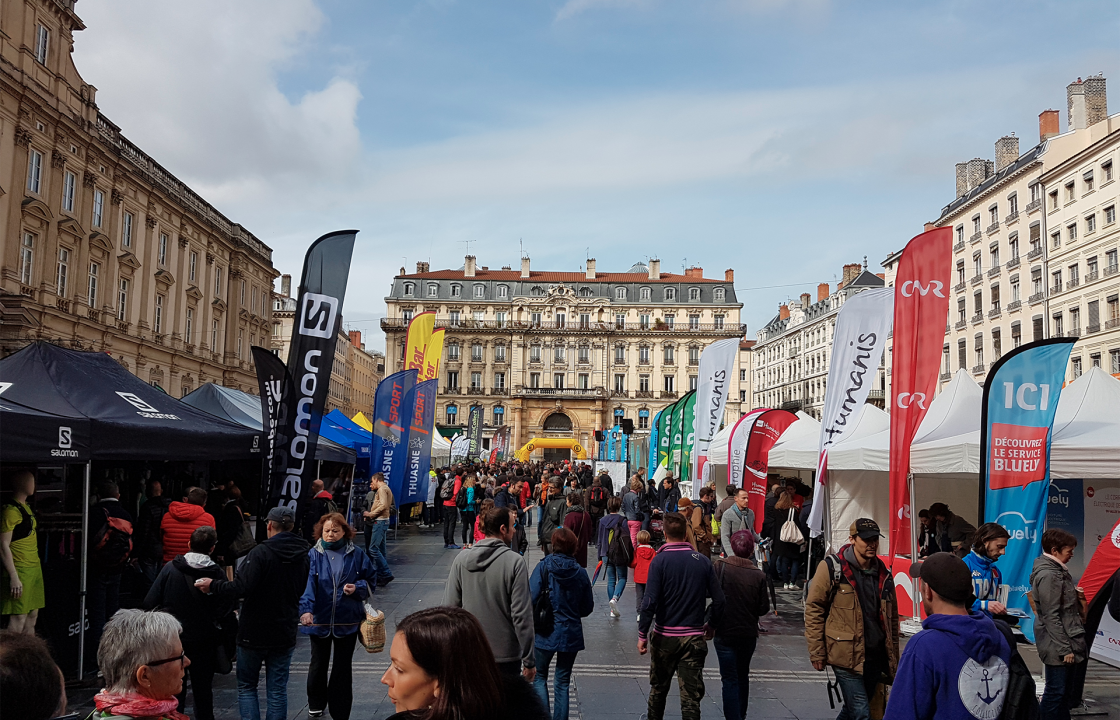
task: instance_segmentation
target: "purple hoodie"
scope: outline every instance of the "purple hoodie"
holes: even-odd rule
[[[1006,694],[1009,678],[1010,649],[1006,640],[989,617],[973,610],[968,616],[935,614],[923,621],[923,629],[908,642],[901,657],[885,716],[892,719],[993,720],[999,717]]]

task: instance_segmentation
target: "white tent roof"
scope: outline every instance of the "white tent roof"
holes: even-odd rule
[[[1098,367],[1091,367],[1086,373],[1062,390],[1056,413],[1052,443],[1051,472],[1054,479],[1108,479],[1120,477],[1120,381]]]
[[[865,470],[887,470],[889,439],[889,415],[874,405],[865,404],[856,418],[854,427],[842,440],[831,446],[828,452],[828,470],[860,469]],[[877,441],[885,435],[886,439],[885,444]]]
[[[769,467],[816,469],[821,423],[803,412],[797,412],[798,420],[790,425],[769,453]]]
[[[735,421],[724,426],[714,437],[709,448],[708,455],[708,462],[713,464],[726,465],[728,460],[728,446],[732,432],[737,424],[738,418]]]

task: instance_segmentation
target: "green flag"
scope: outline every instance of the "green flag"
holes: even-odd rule
[[[684,412],[690,398],[694,397],[695,393],[691,391],[675,404],[674,403],[670,427],[671,431],[671,438],[668,459],[668,467],[676,479],[681,477],[679,470],[681,465],[682,435]]]
[[[650,470],[651,478],[657,467],[663,464],[669,465],[667,459],[671,443],[670,424],[674,405],[669,405],[662,410],[658,417],[658,440],[657,465]]]
[[[691,391],[683,400],[683,405],[681,427],[681,455],[679,479],[691,479],[691,454],[695,442],[694,419],[696,401],[697,397],[695,391]]]

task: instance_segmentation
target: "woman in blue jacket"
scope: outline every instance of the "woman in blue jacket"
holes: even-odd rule
[[[1009,538],[1009,532],[1002,526],[996,523],[985,523],[978,528],[973,537],[972,550],[962,559],[970,571],[975,599],[970,609],[990,616],[1003,615],[1007,612],[1006,606],[998,600],[1002,583],[1002,574],[995,565],[999,558],[1005,554]]]
[[[548,702],[547,683],[549,666],[554,656],[558,658],[553,687],[555,704],[552,710],[553,720],[567,720],[569,711],[569,689],[572,670],[577,653],[585,648],[581,619],[590,615],[595,608],[591,584],[585,570],[573,557],[577,544],[577,538],[571,530],[559,527],[551,536],[552,553],[541,560],[535,568],[530,579],[531,596],[535,607],[544,585],[547,581],[554,615],[554,628],[547,637],[537,633],[535,639],[536,688],[546,706]]]
[[[363,601],[373,594],[377,577],[375,568],[367,554],[356,548],[352,541],[356,533],[339,512],[324,515],[314,527],[315,544],[309,552],[309,572],[305,591],[300,599],[301,631],[311,637],[311,657],[307,679],[308,713],[311,718],[321,717],[328,706],[333,720],[348,720],[353,702],[352,683],[352,658],[360,625],[365,618]],[[332,646],[334,654],[334,667],[327,678]]]

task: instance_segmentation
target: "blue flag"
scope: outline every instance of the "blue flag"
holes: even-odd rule
[[[431,379],[414,386],[405,399],[405,406],[412,409],[408,435],[406,459],[403,486],[397,500],[399,505],[426,501],[429,484],[428,472],[431,460],[432,433],[434,428],[435,410],[435,401],[438,379]]]
[[[1005,527],[1011,535],[1005,554],[999,563],[1004,583],[1010,586],[1007,606],[1031,613],[1026,595],[1030,587],[1029,579],[1033,563],[1041,552],[1041,533],[1045,520],[1048,500],[1052,427],[1074,338],[1056,338],[1030,343],[1013,350],[993,365],[984,388],[981,450],[983,454],[981,464],[982,515],[985,522],[995,522]],[[1028,620],[1019,626],[1030,640],[1034,642],[1033,621]]]
[[[406,397],[415,384],[418,372],[414,369],[396,373],[382,380],[375,392],[373,426],[372,472],[382,472],[395,498],[399,495],[405,460],[405,451],[412,409],[405,405]],[[393,477],[398,480],[394,486]]]
[[[658,463],[657,464],[659,441],[659,431],[661,415],[663,411],[658,411],[650,423],[649,458],[649,463],[647,467],[647,474],[650,478],[656,470]],[[644,480],[649,478],[642,478]]]

